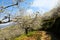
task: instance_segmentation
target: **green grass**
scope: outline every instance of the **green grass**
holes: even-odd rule
[[[33,36],[33,33],[34,35],[36,31],[32,31],[34,32],[30,32],[26,35],[27,34],[23,34],[20,36],[15,38],[14,40],[19,40],[29,37]]]
[[[29,32],[27,35],[26,34],[24,34],[18,37],[17,37],[14,40],[22,40],[22,39],[26,39],[26,38],[33,37],[33,38],[35,37],[37,40],[40,39],[40,35],[39,34],[37,34],[37,31]],[[33,36],[35,36],[33,37]]]

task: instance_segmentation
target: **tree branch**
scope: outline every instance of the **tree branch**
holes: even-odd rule
[[[18,5],[18,1],[16,4],[14,4],[7,6],[1,9],[5,9],[8,8],[12,6]]]

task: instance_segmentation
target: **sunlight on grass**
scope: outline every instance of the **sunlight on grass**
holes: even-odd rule
[[[47,32],[41,31],[36,31],[32,32],[29,32],[26,36],[25,34],[20,36],[20,37],[15,38],[14,40],[51,40],[51,36],[47,34],[45,33]]]

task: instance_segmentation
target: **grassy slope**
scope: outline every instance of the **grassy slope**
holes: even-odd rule
[[[8,27],[3,29],[0,29],[0,40],[13,40],[13,38],[20,36],[23,32],[24,34],[24,30],[19,27],[15,25],[15,26]]]
[[[43,31],[34,31],[36,32],[31,32],[26,35],[22,35],[19,37],[17,37],[13,40],[51,40],[51,35],[47,34],[47,32]]]

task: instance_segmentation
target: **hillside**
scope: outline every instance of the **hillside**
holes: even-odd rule
[[[0,29],[0,40],[59,40],[60,38],[60,13],[59,8],[54,9],[56,8],[53,9],[50,11],[46,13],[42,16],[38,16],[40,15],[36,13],[34,16],[34,18],[33,18],[30,16],[22,16],[22,18],[18,19],[20,18],[16,18],[19,20],[16,21],[14,21],[18,23],[16,25],[10,24],[14,26],[9,26],[3,29]],[[35,32],[34,33],[34,31],[35,31]],[[48,38],[47,39],[47,37],[48,37]]]
[[[33,31],[35,32],[31,32],[26,35],[21,35],[21,36],[14,39],[15,40],[57,40],[52,34],[45,31]]]

